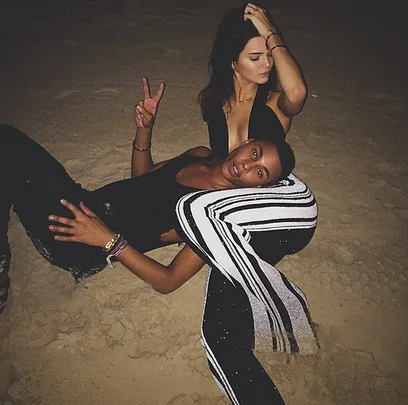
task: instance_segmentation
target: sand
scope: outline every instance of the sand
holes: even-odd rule
[[[318,325],[321,350],[316,361],[287,363],[287,359],[267,352],[258,355],[287,402],[292,405],[395,405],[408,403],[407,291],[408,283],[407,226],[408,214],[406,94],[407,88],[403,14],[391,1],[381,7],[371,3],[315,0],[307,2],[264,2],[274,15],[305,74],[310,95],[303,111],[295,120],[289,138],[297,154],[296,174],[312,188],[319,202],[319,225],[313,241],[301,252],[285,259],[277,266],[307,294],[313,319]],[[150,0],[38,1],[26,5],[19,1],[6,0],[1,3],[0,122],[15,125],[39,142],[64,164],[74,179],[91,189],[129,175],[131,144],[134,135],[133,106],[141,96],[140,76],[148,76],[154,89],[163,79],[167,86],[154,133],[153,152],[157,161],[172,157],[187,148],[209,143],[195,98],[207,79],[206,60],[221,11],[239,2],[227,1]],[[0,403],[10,405],[59,405],[118,404],[217,405],[228,404],[209,372],[199,338],[207,268],[171,295],[162,296],[118,265],[76,285],[69,273],[53,267],[37,254],[14,213],[8,230],[12,249],[12,295],[6,311],[0,317]],[[174,246],[151,252],[152,256],[167,263],[180,248]]]

